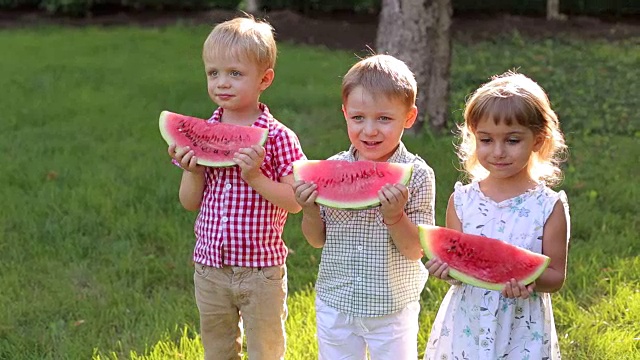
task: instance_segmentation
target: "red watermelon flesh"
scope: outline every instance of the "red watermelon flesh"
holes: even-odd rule
[[[499,240],[482,236],[467,234],[448,228],[419,224],[420,242],[429,260],[435,257],[449,265],[449,276],[471,285],[492,290],[502,290],[505,284],[513,278],[525,284],[529,284],[539,277],[546,268],[550,260],[547,256],[524,249]]]
[[[371,208],[380,205],[377,192],[386,184],[399,184],[407,185],[412,175],[413,165],[396,163],[365,161],[321,160],[299,160],[293,163],[294,180],[302,180],[315,183],[318,187],[318,196],[315,202],[329,207],[350,210]]]
[[[267,128],[262,128],[229,124],[217,122],[210,122],[194,117],[163,111],[159,119],[160,134],[169,145],[176,144],[178,149],[188,146],[195,152],[198,164],[205,166],[217,167],[234,166],[233,156],[239,149],[249,147],[253,145],[263,145],[266,141],[268,133]]]

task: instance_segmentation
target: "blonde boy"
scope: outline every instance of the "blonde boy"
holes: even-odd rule
[[[277,50],[272,27],[267,23],[248,17],[240,17],[218,24],[210,33],[203,46],[203,57],[209,97],[219,106],[208,121],[267,128],[269,133],[266,145],[242,149],[233,157],[237,167],[213,168],[197,165],[195,156],[189,148],[177,150],[173,144],[167,151],[183,170],[179,193],[180,202],[186,210],[200,211],[195,223],[196,243],[193,258],[195,265],[194,281],[196,302],[200,313],[201,334],[206,360],[221,359],[241,359],[243,325],[247,338],[247,352],[250,359],[283,359],[285,351],[285,331],[287,284],[285,260],[288,250],[281,237],[287,214],[301,211],[291,187],[293,182],[292,163],[296,160],[305,158],[296,135],[272,116],[267,106],[259,102],[260,95],[272,84]]]
[[[356,211],[349,211],[320,207],[314,201],[317,195],[316,184],[299,181],[293,184],[296,197],[303,210],[302,229],[307,240],[312,246],[323,248],[319,272],[316,284],[316,317],[320,359],[366,359],[368,350],[371,360],[402,359],[417,359],[419,296],[429,275],[421,261],[422,253],[419,242],[417,224],[434,224],[435,174],[423,159],[407,151],[401,140],[404,129],[410,128],[416,120],[417,110],[415,105],[416,83],[413,74],[402,61],[387,55],[374,55],[355,64],[344,77],[342,85],[343,112],[347,123],[347,131],[351,144],[349,149],[330,158],[337,160],[360,161],[364,160],[413,164],[414,170],[408,187],[398,184],[387,184],[378,194],[381,204],[378,208]]]

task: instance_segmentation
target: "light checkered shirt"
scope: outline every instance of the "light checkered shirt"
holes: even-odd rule
[[[341,210],[324,207],[320,211],[326,227],[326,241],[322,251],[320,267],[316,285],[317,296],[326,304],[345,314],[358,317],[372,317],[388,315],[403,309],[408,303],[418,301],[428,276],[428,272],[420,260],[410,260],[400,253],[389,234],[380,212],[380,207],[364,210]],[[404,211],[414,224],[434,224],[435,186],[435,178],[433,170],[419,157],[408,152],[401,142],[399,146],[388,162],[414,164],[413,173],[408,185],[409,199]],[[349,150],[333,156],[329,160],[341,160],[356,161],[355,150],[352,146]]]
[[[288,215],[286,210],[274,205],[255,191],[241,178],[239,166],[219,168],[207,167],[205,172],[206,182],[199,214],[195,222],[196,243],[193,256],[195,262],[219,268],[225,265],[251,267],[261,267],[281,265],[285,262],[288,250],[281,236]],[[306,159],[296,134],[274,118],[265,104],[259,104],[263,113],[252,126],[269,129],[268,138],[264,146],[266,155],[261,170],[265,176],[275,181],[292,173],[292,164],[295,160]],[[220,121],[223,112],[223,108],[218,108],[208,122]]]

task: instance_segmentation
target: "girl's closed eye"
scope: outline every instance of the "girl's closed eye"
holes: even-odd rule
[[[513,144],[514,145],[519,143],[520,141],[520,139],[516,138],[510,138],[506,141],[510,144]]]
[[[481,138],[478,140],[482,143],[489,143],[493,140],[489,138]]]

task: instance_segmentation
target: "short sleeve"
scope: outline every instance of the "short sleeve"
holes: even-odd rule
[[[560,190],[559,195],[559,200],[562,202],[565,213],[566,220],[567,224],[567,241],[569,241],[571,232],[571,224],[569,208],[568,200],[565,192]]]
[[[454,188],[453,199],[454,209],[458,218],[462,222],[463,220],[463,200],[466,196],[467,191],[468,187],[466,187],[459,181],[455,183]]]
[[[559,201],[562,203],[565,214],[567,225],[567,242],[570,238],[570,232],[571,225],[570,217],[568,200],[565,191],[560,191],[552,195],[554,196],[549,196],[547,204],[545,207],[544,216],[544,224],[552,213],[556,203]]]
[[[414,168],[408,189],[409,191],[409,200],[405,208],[408,218],[415,224],[422,224],[435,225],[435,177],[434,172],[423,160],[413,162]]]
[[[293,162],[297,160],[305,160],[306,157],[302,149],[298,138],[294,132],[289,129],[285,128],[278,132],[274,140],[276,152],[274,156],[275,171],[279,179],[293,173]]]

